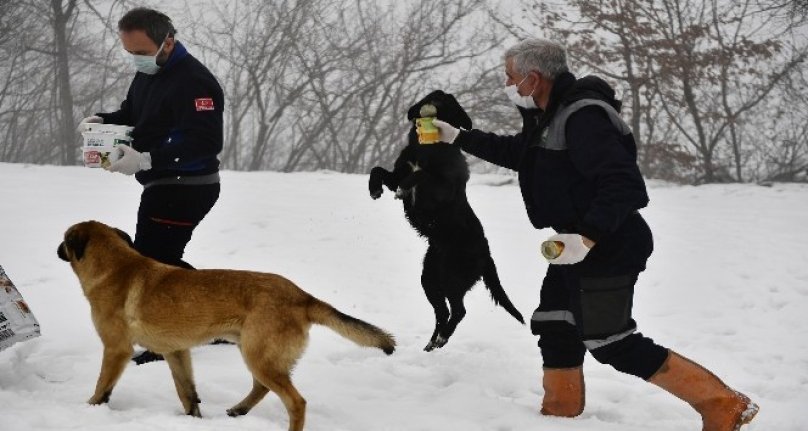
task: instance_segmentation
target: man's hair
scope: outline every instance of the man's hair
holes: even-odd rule
[[[124,15],[118,22],[118,30],[125,32],[136,30],[142,30],[156,45],[160,46],[167,36],[175,36],[176,30],[170,18],[166,15],[158,11],[152,9],[140,7],[131,10]]]
[[[562,73],[569,71],[566,60],[566,51],[563,45],[546,39],[527,39],[509,48],[504,55],[504,60],[513,59],[514,69],[520,74],[525,75],[532,71],[537,71],[552,80]]]

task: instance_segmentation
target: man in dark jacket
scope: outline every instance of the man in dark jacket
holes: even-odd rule
[[[133,126],[132,147],[120,146],[122,157],[108,167],[109,171],[132,175],[144,186],[139,209],[134,246],[142,254],[167,264],[193,268],[181,258],[195,228],[217,201],[220,190],[217,154],[222,150],[223,132],[223,92],[212,73],[175,40],[176,31],[169,17],[155,10],[137,7],[124,15],[118,23],[119,35],[124,48],[131,56],[137,72],[118,111],[98,114],[84,119],[80,127],[87,123],[103,123]]]
[[[580,414],[584,407],[583,361],[586,350],[598,361],[656,384],[692,405],[701,414],[705,431],[732,431],[751,420],[758,409],[747,397],[732,390],[706,369],[661,346],[639,333],[632,315],[634,286],[653,249],[651,231],[638,211],[649,203],[645,185],[636,161],[636,145],[630,129],[619,117],[620,103],[607,83],[593,75],[577,80],[567,69],[565,48],[551,41],[534,39],[521,42],[506,52],[506,94],[518,106],[524,122],[522,132],[512,136],[502,136],[475,130],[459,130],[437,119],[434,124],[441,129],[441,140],[458,145],[466,152],[503,167],[518,171],[521,192],[530,221],[536,229],[551,228],[559,233],[548,239],[564,243],[562,254],[551,261],[542,285],[540,304],[531,321],[532,332],[540,337],[539,344],[544,362],[542,414],[572,417]]]

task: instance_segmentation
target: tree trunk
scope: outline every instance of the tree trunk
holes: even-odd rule
[[[75,163],[75,150],[77,139],[73,115],[73,98],[70,81],[69,46],[67,31],[67,25],[75,9],[76,0],[69,0],[66,5],[60,0],[50,0],[53,13],[53,28],[56,47],[55,57],[56,63],[55,67],[58,92],[58,104],[59,116],[57,134],[54,144],[59,145],[61,149],[60,162],[63,166]]]

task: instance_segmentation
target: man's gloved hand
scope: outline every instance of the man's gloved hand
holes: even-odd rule
[[[586,245],[584,241],[591,242],[580,234],[556,234],[547,239],[547,241],[558,241],[564,243],[564,248],[561,254],[557,258],[547,261],[551,264],[575,264],[584,260],[590,250],[590,247]]]
[[[450,124],[440,120],[435,119],[431,122],[440,130],[440,135],[439,140],[446,143],[453,144],[455,140],[459,134],[460,129],[456,128]]]
[[[122,154],[120,158],[109,166],[107,170],[111,172],[118,172],[127,175],[132,175],[142,170],[147,170],[151,169],[151,157],[149,152],[140,153],[127,145],[119,145],[117,148]]]
[[[89,116],[83,119],[79,124],[77,128],[77,132],[81,132],[85,131],[90,124],[103,124],[104,122],[103,118],[99,116],[93,115],[94,116]]]

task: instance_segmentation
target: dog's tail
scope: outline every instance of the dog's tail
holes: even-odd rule
[[[483,280],[486,287],[488,289],[495,304],[502,306],[506,311],[523,324],[525,323],[522,315],[515,307],[510,300],[504,290],[499,279],[495,264],[492,258],[490,256],[483,274]]]
[[[348,339],[361,346],[378,348],[389,355],[394,352],[396,344],[393,336],[381,329],[371,324],[343,313],[326,303],[315,299],[308,307],[308,316],[312,322],[329,327],[340,335]]]

